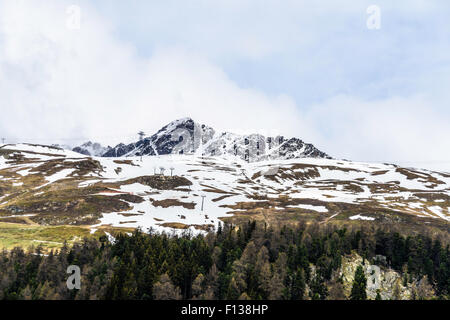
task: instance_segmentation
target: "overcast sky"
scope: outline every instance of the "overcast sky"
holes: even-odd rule
[[[187,116],[222,130],[247,132],[276,133],[302,138],[335,157],[366,161],[383,161],[450,171],[450,2],[443,0],[372,1],[336,0],[309,1],[293,0],[211,0],[171,1],[117,0],[65,1],[0,0],[0,136],[11,142],[55,143],[74,144],[89,140],[110,144],[133,141],[139,129],[151,134],[172,120]],[[373,4],[380,9],[380,29],[368,29],[367,20],[374,16],[366,11]],[[77,22],[77,7],[81,10],[79,29]]]

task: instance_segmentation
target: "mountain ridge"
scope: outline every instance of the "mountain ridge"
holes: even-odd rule
[[[194,154],[204,156],[217,156],[232,155],[249,162],[277,159],[281,160],[301,158],[318,158],[333,159],[329,155],[318,149],[313,145],[295,137],[287,139],[283,136],[277,136],[271,137],[258,134],[241,135],[229,132],[219,132],[209,126],[195,122],[192,118],[185,117],[171,122],[163,127],[154,134],[129,144],[120,143],[113,147],[103,147],[98,144],[88,142],[71,150],[85,155],[107,157],[150,156],[172,154]]]

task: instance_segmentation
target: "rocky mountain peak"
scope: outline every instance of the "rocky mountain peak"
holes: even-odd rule
[[[152,135],[130,144],[121,143],[113,148],[108,148],[101,156],[108,157],[148,156],[172,154],[195,154],[203,156],[235,156],[249,162],[272,159],[289,159],[310,157],[315,158],[330,158],[327,154],[317,149],[314,145],[306,143],[296,137],[287,139],[283,136],[269,137],[259,134],[240,135],[229,132],[217,132],[214,128],[195,122],[192,118],[186,117],[171,122]],[[92,149],[100,150],[100,148],[88,143],[73,150],[82,153]],[[97,152],[90,155],[99,155]]]
[[[99,143],[89,141],[79,146],[72,149],[72,151],[82,154],[90,156],[101,156],[111,149],[111,147],[104,147]]]

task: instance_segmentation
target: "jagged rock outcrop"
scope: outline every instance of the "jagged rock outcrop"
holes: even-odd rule
[[[368,299],[375,300],[378,291],[382,300],[407,300],[431,297],[435,294],[431,289],[427,287],[425,278],[418,280],[408,281],[405,286],[404,276],[398,272],[389,268],[377,265],[371,265],[367,259],[363,261],[362,257],[355,253],[351,255],[343,258],[341,268],[337,275],[342,278],[345,295],[349,298],[356,269],[360,265],[362,265],[367,279],[367,287],[366,291]]]
[[[286,139],[282,136],[272,137],[266,137],[260,134],[240,135],[228,132],[219,133],[212,128],[202,124],[197,123],[189,118],[183,118],[170,123],[153,135],[127,145],[123,144],[119,144],[115,147],[110,149],[101,156],[107,157],[116,157],[129,156],[179,154],[196,154],[206,156],[221,156],[228,155],[235,156],[250,162],[271,159],[289,159],[310,157],[332,159],[327,154],[319,150],[311,144],[308,144],[297,138]]]

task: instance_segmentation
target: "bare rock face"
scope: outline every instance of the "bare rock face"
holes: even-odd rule
[[[351,255],[343,258],[341,268],[338,275],[343,279],[344,292],[347,297],[349,297],[351,292],[355,272],[358,266],[362,264],[367,280],[367,287],[366,291],[368,299],[375,300],[378,291],[382,300],[405,300],[431,297],[434,293],[425,285],[426,279],[414,280],[412,282],[408,282],[405,287],[403,283],[403,278],[401,274],[391,269],[382,267],[375,265],[371,265],[366,259],[363,263],[363,258],[355,253]]]
[[[144,155],[151,156],[155,155],[178,154],[195,154],[205,156],[235,156],[247,161],[252,162],[270,159],[274,160],[278,159],[313,158],[323,158],[332,159],[327,154],[319,150],[313,144],[308,144],[297,138],[286,139],[282,136],[268,137],[259,134],[241,135],[228,132],[218,132],[212,128],[203,124],[198,123],[189,118],[183,118],[172,122],[165,126],[152,136],[146,137],[137,142],[126,145],[120,144],[113,148],[109,148],[101,155],[105,157],[140,156]]]
[[[101,156],[110,150],[110,147],[103,147],[101,144],[97,143],[93,143],[90,141],[83,144],[72,149],[72,151],[85,155],[90,156]]]

